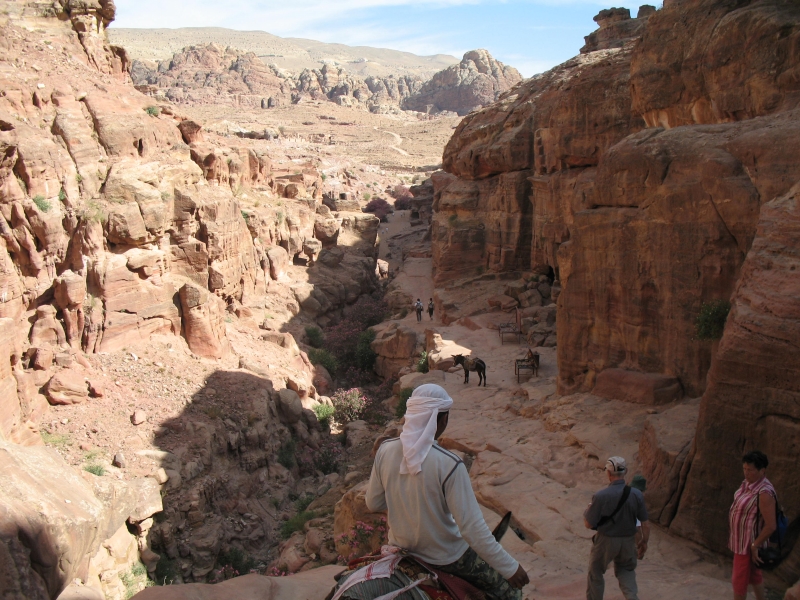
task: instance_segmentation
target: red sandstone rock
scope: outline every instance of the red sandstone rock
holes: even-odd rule
[[[81,403],[87,399],[89,395],[88,386],[84,376],[82,373],[69,369],[63,369],[57,373],[51,378],[46,387],[46,395],[51,404],[58,405],[68,405]]]
[[[220,299],[195,285],[187,283],[179,290],[184,326],[184,334],[190,349],[196,354],[203,357],[217,359],[221,358],[227,354],[229,350],[223,318],[224,308]]]
[[[726,547],[728,534],[727,511],[732,494],[741,482],[741,455],[743,450],[760,449],[770,458],[769,477],[778,491],[781,504],[789,508],[800,505],[796,474],[797,448],[800,443],[800,357],[796,344],[800,331],[800,258],[796,241],[800,233],[800,186],[795,185],[788,193],[763,205],[755,237],[742,268],[719,349],[708,376],[709,383],[701,404],[695,448],[677,514],[669,527],[672,531],[720,551]],[[796,548],[778,572],[785,579],[795,572],[800,549]],[[795,515],[794,508],[786,514]]]
[[[673,377],[650,373],[643,373],[614,368],[616,369],[606,369],[597,375],[595,386],[591,393],[601,397],[635,403],[655,405],[664,404],[680,399],[683,394],[679,381]]]

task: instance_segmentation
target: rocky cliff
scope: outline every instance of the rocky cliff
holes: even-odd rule
[[[302,447],[318,445],[319,425],[309,408],[318,403],[314,368],[290,335],[261,322],[273,318],[278,327],[301,313],[323,324],[340,318],[343,308],[376,288],[375,253],[378,218],[360,213],[332,212],[322,205],[323,179],[313,164],[303,160],[273,160],[256,140],[231,141],[205,132],[201,126],[135,90],[129,80],[125,52],[108,44],[104,30],[114,18],[113,2],[0,2],[0,337],[0,447],[3,457],[0,529],[0,586],[9,598],[54,598],[76,577],[115,599],[126,596],[120,578],[140,558],[152,574],[159,559],[155,546],[172,560],[180,557],[179,577],[203,579],[213,568],[222,543],[246,529],[250,546],[265,555],[274,543],[274,531],[223,519],[258,476],[260,494],[294,486],[293,476],[275,462],[276,449],[296,435]],[[133,408],[150,400],[164,420],[215,394],[205,375],[186,379],[186,398],[170,403],[159,380],[166,368],[162,362],[143,378],[104,380],[109,355],[140,344],[149,352],[160,334],[170,340],[165,356],[181,356],[191,364],[203,358],[234,371],[217,382],[229,392],[208,415],[174,420],[173,429],[191,437],[175,448],[177,455],[149,446],[173,430],[149,426],[146,411]],[[105,446],[138,449],[131,471],[115,456],[116,480],[72,469],[56,451],[43,448],[41,432],[73,449],[59,452],[78,467],[95,451],[91,442],[106,435]],[[255,497],[253,506],[241,510],[267,519]],[[229,327],[234,315],[243,320],[245,333]],[[186,529],[188,511],[198,520]],[[241,62],[245,77],[257,77]],[[153,529],[153,514],[165,517]],[[162,513],[162,495],[171,501]],[[228,425],[217,418],[225,409]]]
[[[793,474],[797,468],[797,347],[788,342],[797,323],[793,233],[798,161],[798,86],[800,15],[796,2],[686,0],[666,3],[661,11],[643,6],[635,20],[623,9],[604,10],[596,19],[601,28],[589,36],[581,55],[512,89],[492,105],[463,119],[444,152],[444,174],[434,177],[433,258],[436,285],[456,287],[486,271],[551,273],[563,287],[558,300],[558,384],[561,394],[585,391],[623,400],[634,389],[649,389],[655,403],[663,389],[694,397],[703,395],[695,445],[673,475],[671,506],[662,522],[673,530],[723,552],[726,544],[725,510],[740,479],[740,453],[756,447],[769,451],[785,506],[798,505]],[[734,306],[719,346],[695,338],[695,321],[704,303],[730,299]],[[797,574],[797,558],[787,564],[784,575]]]
[[[499,95],[520,81],[521,77],[516,70],[497,61],[486,50],[477,50],[466,53],[461,63],[437,73],[428,80],[418,75],[358,76],[339,66],[324,64],[319,69],[304,69],[298,73],[287,72],[274,64],[266,65],[252,52],[245,52],[211,43],[204,46],[190,46],[174,54],[171,59],[158,62],[134,60],[130,68],[130,74],[136,87],[147,94],[164,97],[176,103],[201,104],[223,104],[267,108],[300,102],[306,99],[331,101],[341,105],[361,107],[374,112],[384,112],[402,109],[428,113],[455,112],[462,115],[496,100]]]
[[[454,65],[436,74],[420,88],[417,93],[410,94],[402,103],[403,108],[423,112],[433,112],[450,111],[463,115],[494,102],[501,94],[520,82],[522,78],[517,70],[496,60],[485,50],[480,49],[467,52],[458,65]]]

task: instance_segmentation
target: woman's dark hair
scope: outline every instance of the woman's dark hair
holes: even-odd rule
[[[767,468],[769,463],[767,456],[763,452],[756,450],[746,453],[743,457],[741,462],[753,465],[759,471]]]

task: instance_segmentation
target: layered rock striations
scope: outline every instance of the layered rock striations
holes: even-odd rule
[[[115,15],[112,1],[48,3],[0,2],[0,399],[0,450],[3,454],[0,535],[0,585],[10,598],[54,598],[77,577],[112,598],[126,597],[120,578],[140,558],[152,574],[159,559],[155,546],[177,560],[176,532],[181,532],[183,580],[203,579],[213,567],[228,529],[215,510],[232,512],[227,487],[212,510],[197,499],[214,497],[211,456],[231,454],[231,469],[239,471],[236,486],[249,485],[250,472],[273,466],[276,448],[290,439],[290,427],[301,443],[318,447],[319,425],[309,408],[317,403],[313,367],[289,334],[272,331],[259,338],[254,308],[260,317],[266,305],[294,317],[302,310],[322,324],[337,319],[345,307],[376,288],[375,257],[378,219],[370,214],[322,211],[323,177],[311,163],[295,162],[281,169],[255,140],[229,141],[204,132],[202,126],[176,113],[172,104],[155,102],[130,85],[123,52],[108,45],[104,31]],[[194,423],[191,451],[165,468],[120,481],[71,470],[43,441],[39,429],[52,405],[73,407],[105,395],[93,369],[109,354],[152,339],[156,333],[183,337],[195,358],[234,361],[231,352],[249,351],[243,369],[263,371],[268,379],[249,375],[249,412],[241,427],[230,420],[232,430]],[[280,366],[264,364],[243,337],[281,348]],[[292,386],[302,416],[276,409],[277,389]],[[124,418],[148,445],[157,435],[146,433],[147,413],[136,409]],[[161,496],[169,491],[184,510],[167,509],[169,519],[153,529],[152,514],[162,511]],[[252,330],[246,337],[227,327],[233,312]],[[266,530],[252,534],[253,547],[268,547],[274,541]],[[294,483],[282,466],[272,478],[277,490]],[[318,209],[324,214],[327,247],[315,236]],[[298,285],[286,276],[295,261],[304,281]],[[187,510],[200,520],[186,530],[181,519]],[[239,69],[250,79],[260,75],[243,61]],[[48,432],[71,422],[65,418],[48,423]],[[89,441],[100,429],[80,431]]]
[[[726,509],[741,478],[741,452],[760,447],[771,455],[770,477],[779,482],[784,507],[797,504],[794,474],[797,469],[797,347],[790,341],[797,322],[794,257],[798,160],[798,40],[800,12],[796,3],[687,0],[670,3],[657,12],[645,6],[634,20],[623,10],[602,11],[581,55],[514,88],[492,105],[464,119],[445,150],[444,173],[434,176],[433,265],[436,286],[458,288],[487,270],[506,275],[523,270],[553,275],[563,288],[558,300],[559,392],[592,391],[614,397],[653,388],[635,401],[668,402],[682,395],[702,398],[695,442],[677,437],[659,449],[657,426],[648,434],[646,468],[658,487],[650,497],[661,523],[720,552],[726,550]],[[733,307],[720,345],[696,339],[695,322],[703,304],[731,299]],[[787,581],[799,573],[797,549],[781,571]]]

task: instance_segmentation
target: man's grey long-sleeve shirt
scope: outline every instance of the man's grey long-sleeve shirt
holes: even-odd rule
[[[366,498],[367,507],[372,511],[388,511],[389,543],[407,550],[424,561],[434,565],[445,565],[455,562],[471,547],[480,557],[507,579],[515,574],[519,565],[494,538],[486,524],[474,494],[466,467],[457,456],[434,443],[422,466],[422,472],[416,475],[401,475],[402,445],[398,438],[383,443],[377,452],[369,483]]]

